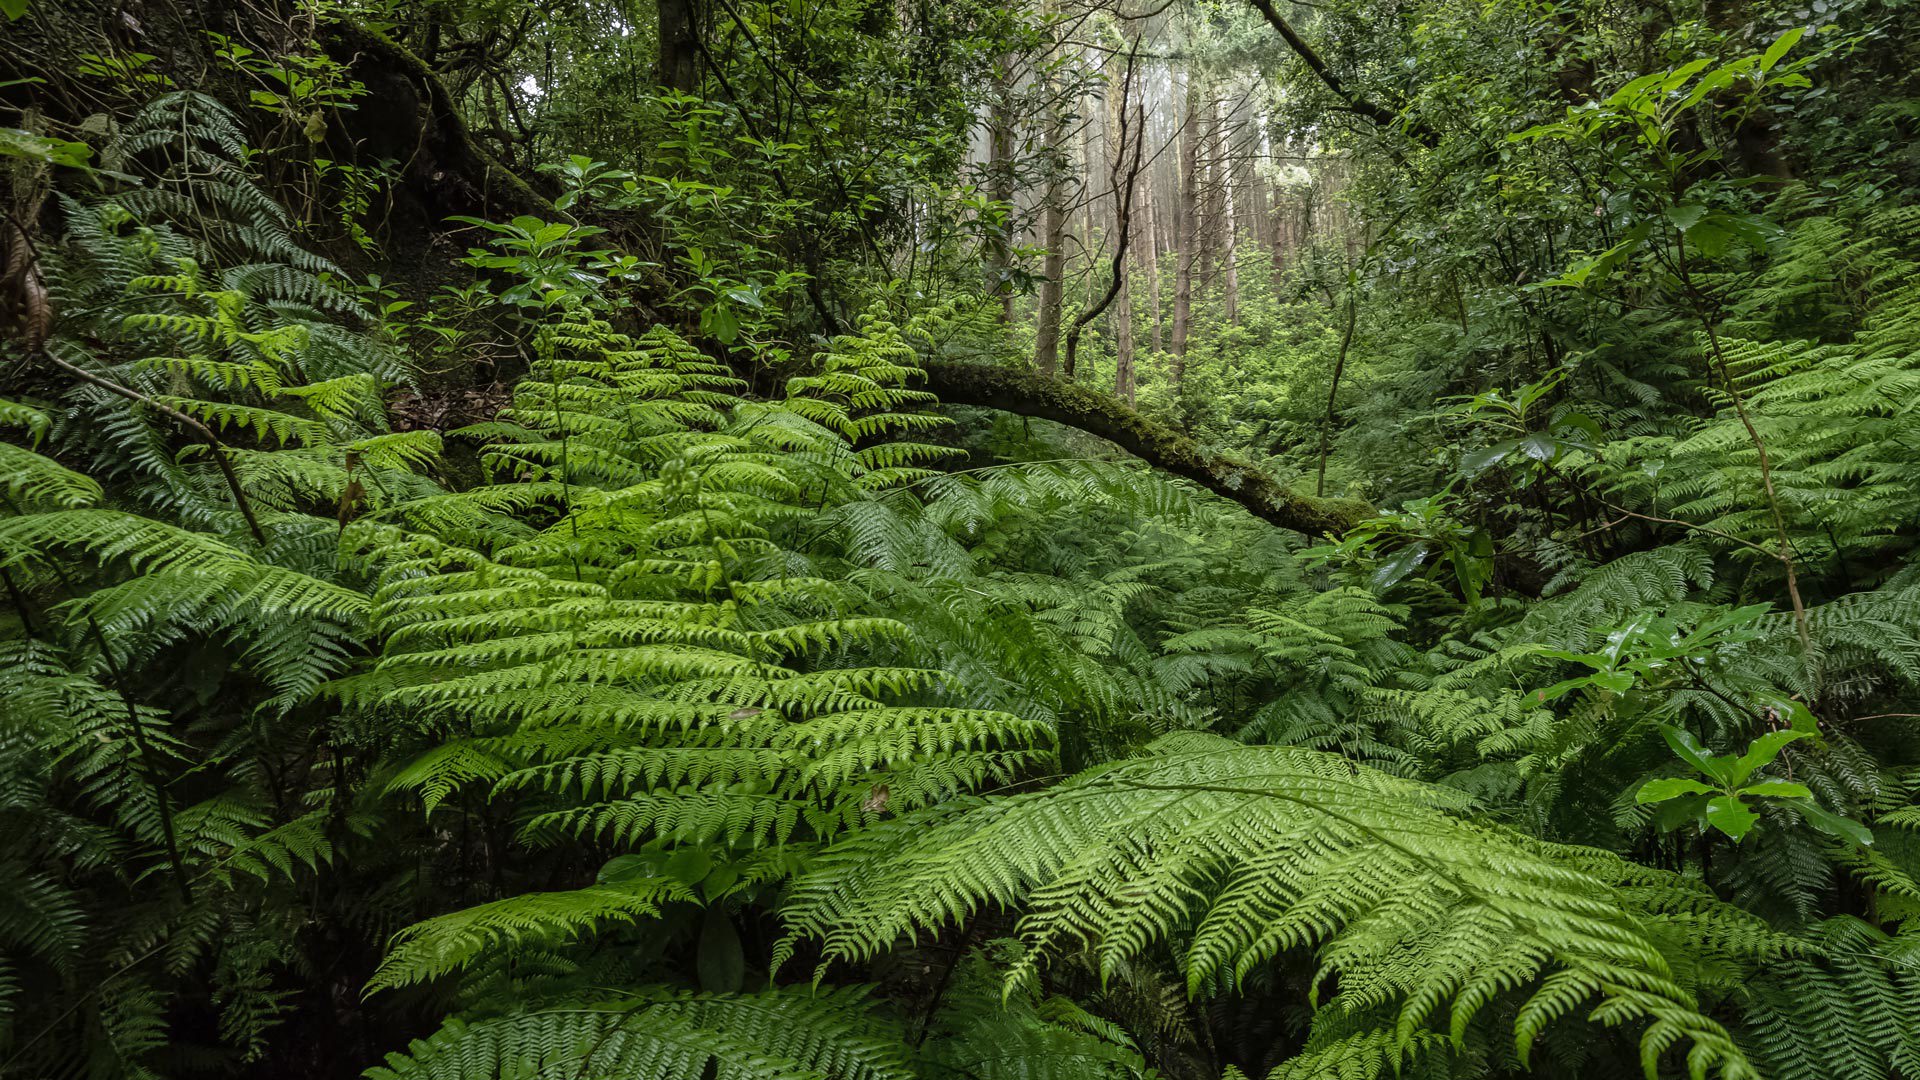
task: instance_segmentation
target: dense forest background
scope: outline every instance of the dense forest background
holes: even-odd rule
[[[371,1077],[375,1080],[867,1080],[1920,1077],[1920,13],[1903,0],[0,0],[0,1074],[29,1078]]]

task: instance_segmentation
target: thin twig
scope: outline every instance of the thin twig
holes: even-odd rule
[[[153,409],[186,428],[206,443],[255,541],[264,548],[267,544],[267,539],[226,453],[226,447],[211,428],[192,416],[132,389],[76,366],[42,348],[34,354],[82,381]]]
[[[1136,106],[1136,122],[1140,130],[1134,137],[1133,155],[1122,185],[1118,179],[1128,135],[1127,107],[1131,96],[1134,68],[1140,40],[1136,37],[1133,50],[1129,52],[1122,84],[1122,95],[1119,111],[1119,140],[1123,153],[1114,165],[1115,186],[1119,191],[1119,202],[1116,209],[1117,243],[1111,266],[1111,280],[1105,293],[1098,302],[1080,313],[1065,335],[1066,350],[1062,370],[1063,377],[1070,382],[1074,379],[1078,344],[1083,328],[1111,305],[1124,283],[1125,261],[1129,245],[1131,208],[1135,186],[1141,167],[1145,122],[1143,105]]]

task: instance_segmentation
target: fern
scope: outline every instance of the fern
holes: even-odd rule
[[[490,1076],[526,1078],[560,1072],[671,1080],[715,1071],[716,1075],[773,1080],[795,1080],[829,1074],[863,1080],[888,1080],[910,1076],[894,1041],[868,1013],[858,994],[773,993],[730,997],[661,994],[613,1000],[584,1001],[549,1010],[475,1021],[453,1020],[428,1039],[416,1041],[407,1055],[390,1055],[386,1067],[369,1071],[369,1080],[393,1080]]]
[[[1694,1074],[1755,1075],[1731,1037],[1677,981],[1655,924],[1668,917],[1635,901],[1627,885],[1644,875],[1623,863],[1544,845],[1468,822],[1457,794],[1395,780],[1331,756],[1176,736],[1142,760],[1096,769],[1048,792],[953,806],[862,831],[836,846],[816,870],[795,884],[785,916],[796,938],[819,939],[826,961],[865,959],[918,928],[964,918],[987,904],[1027,904],[1021,934],[1034,951],[1012,978],[1032,977],[1041,958],[1069,949],[1091,948],[1104,972],[1179,934],[1190,989],[1234,984],[1285,949],[1314,948],[1321,961],[1319,980],[1337,978],[1338,992],[1322,1010],[1336,1017],[1390,1003],[1397,1005],[1389,1053],[1406,1051],[1446,1005],[1455,1040],[1494,996],[1527,987],[1514,1029],[1520,1056],[1550,1023],[1595,998],[1609,1022],[1641,1021],[1648,1073],[1664,1049],[1686,1039]],[[1777,954],[1781,946],[1764,927],[1749,922],[1721,943],[1749,962]]]

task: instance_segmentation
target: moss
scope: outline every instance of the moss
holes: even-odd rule
[[[1321,499],[1291,491],[1247,462],[1224,455],[1206,455],[1188,435],[1147,418],[1113,398],[1036,373],[989,365],[932,362],[926,365],[930,388],[946,402],[987,407],[1052,420],[1112,441],[1150,464],[1198,483],[1278,526],[1313,535],[1342,532],[1373,511],[1367,504],[1352,499]]]

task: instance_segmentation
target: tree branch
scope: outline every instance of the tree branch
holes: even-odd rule
[[[206,444],[228,487],[255,541],[263,547],[267,546],[267,539],[226,453],[224,444],[209,427],[194,417],[138,392],[67,362],[42,348],[35,353],[73,377],[139,404],[149,407],[184,427]]]
[[[1075,377],[1078,343],[1084,327],[1112,304],[1124,283],[1125,263],[1129,243],[1131,207],[1137,178],[1141,168],[1141,154],[1144,143],[1144,105],[1136,106],[1138,131],[1135,136],[1131,164],[1122,181],[1120,172],[1128,139],[1127,109],[1131,95],[1134,69],[1139,41],[1136,37],[1133,51],[1128,54],[1119,107],[1119,142],[1121,149],[1112,166],[1112,181],[1118,200],[1116,211],[1116,248],[1112,259],[1111,280],[1104,294],[1096,304],[1090,306],[1077,317],[1067,332],[1063,376],[1070,381]],[[1131,313],[1126,311],[1121,317],[1131,319]]]
[[[1323,59],[1280,14],[1271,0],[1248,0],[1280,35],[1295,54],[1327,89],[1343,102],[1347,110],[1366,118],[1380,128],[1390,128],[1402,121],[1399,113],[1350,91]],[[1408,117],[1406,130],[1423,144],[1430,147],[1438,143],[1438,134]]]
[[[994,365],[953,362],[925,362],[930,388],[944,403],[984,407],[1051,420],[1109,440],[1152,465],[1192,481],[1247,508],[1253,514],[1277,526],[1313,536],[1342,532],[1373,511],[1368,505],[1352,499],[1321,499],[1295,493],[1249,464],[1224,455],[1207,454],[1180,432],[1144,417],[1115,398],[1035,372]]]

